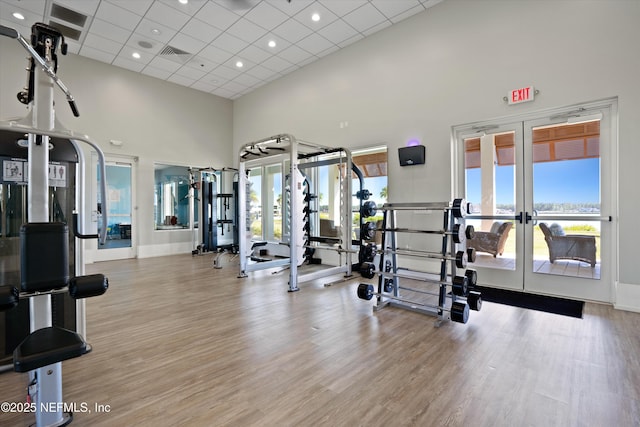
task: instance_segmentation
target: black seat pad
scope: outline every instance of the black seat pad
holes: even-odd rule
[[[70,330],[58,327],[47,327],[35,331],[25,338],[13,352],[14,368],[15,372],[27,372],[45,366],[80,356],[87,352],[87,345],[80,335]]]

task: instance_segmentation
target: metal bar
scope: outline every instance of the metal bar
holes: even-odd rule
[[[496,220],[518,220],[520,216],[516,215],[475,215],[469,214],[464,218],[466,219],[470,219],[491,220],[495,219]]]
[[[381,209],[386,210],[416,210],[420,209],[435,210],[445,210],[450,209],[454,206],[452,202],[423,202],[421,203],[385,203]]]
[[[327,166],[341,163],[341,157],[337,157],[339,158],[335,158],[318,161],[301,163],[298,166],[299,169],[305,169],[317,167]]]
[[[562,221],[566,220],[571,221],[595,221],[612,222],[612,216],[602,216],[594,217],[575,215],[532,215],[532,220],[551,220]]]
[[[297,282],[300,283],[322,278],[332,275],[340,273],[347,272],[349,267],[346,264],[341,266],[332,267],[325,269],[320,270],[304,274],[297,275]]]

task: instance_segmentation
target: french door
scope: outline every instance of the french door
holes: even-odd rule
[[[616,238],[615,231],[617,182],[615,124],[617,104],[615,99],[602,101],[515,119],[459,126],[454,128],[454,184],[457,195],[463,195],[473,207],[466,223],[475,227],[476,236],[466,242],[477,250],[476,268],[480,285],[594,301],[611,302],[616,266]]]

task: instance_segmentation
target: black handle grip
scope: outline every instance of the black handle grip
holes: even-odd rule
[[[17,31],[14,29],[4,26],[0,25],[0,35],[2,35],[15,39],[17,39],[19,35]]]
[[[74,234],[77,238],[84,239],[98,239],[100,235],[96,234],[86,234],[86,235],[79,232],[78,227],[78,216],[77,212],[72,214],[73,230]]]
[[[68,102],[70,103],[69,104],[74,116],[77,117],[79,117],[79,112],[75,103],[76,102],[72,100]]]

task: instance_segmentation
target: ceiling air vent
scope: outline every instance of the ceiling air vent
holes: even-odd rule
[[[50,16],[57,19],[73,24],[79,27],[84,27],[85,23],[87,19],[87,16],[64,7],[57,4],[53,3],[51,8],[51,12]]]
[[[194,55],[190,53],[169,45],[167,45],[161,50],[159,55],[165,58],[181,64],[186,64]]]

